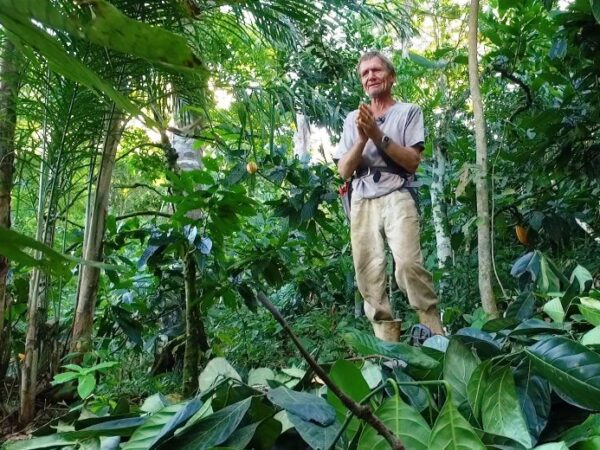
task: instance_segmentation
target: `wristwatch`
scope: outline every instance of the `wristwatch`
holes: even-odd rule
[[[391,142],[390,136],[384,135],[381,141],[381,142],[380,146],[382,150],[386,150],[389,145]]]

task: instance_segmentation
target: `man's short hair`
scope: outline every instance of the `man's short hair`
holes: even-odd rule
[[[383,63],[387,70],[396,78],[396,72],[395,68],[393,64],[389,58],[379,51],[373,50],[374,51],[369,51],[363,54],[360,58],[356,67],[358,74],[360,78],[360,65],[365,61],[370,60],[374,58],[379,58]]]

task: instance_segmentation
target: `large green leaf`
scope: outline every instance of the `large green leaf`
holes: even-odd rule
[[[133,103],[125,96],[120,93],[112,86],[103,80],[94,72],[66,52],[56,39],[33,24],[28,20],[24,22],[18,21],[7,15],[0,13],[0,21],[4,27],[28,45],[36,50],[46,58],[51,69],[67,78],[94,90],[98,90],[108,96],[118,107],[134,116],[143,117],[146,124],[152,128],[156,125],[155,121],[144,115],[140,108]]]
[[[123,14],[106,0],[94,0],[94,14],[91,22],[86,24],[84,30],[86,37],[91,41],[99,45],[111,48],[115,50],[136,55],[178,69],[200,68],[202,64],[198,57],[190,50],[184,38],[166,30],[131,19]]]
[[[79,395],[82,399],[85,399],[92,394],[96,386],[96,379],[94,373],[89,373],[79,378],[78,382],[77,391]]]
[[[258,427],[251,443],[252,447],[258,450],[272,450],[273,447],[277,439],[280,435],[283,427],[281,422],[273,417],[271,417],[262,421]],[[287,412],[282,411],[283,415],[288,419]]]
[[[573,303],[575,299],[579,297],[580,291],[579,278],[573,278],[570,283],[566,290],[562,295],[561,299],[561,303],[565,312],[568,313],[570,308]]]
[[[76,436],[83,438],[105,436],[131,436],[138,427],[144,424],[147,419],[146,417],[136,417],[132,418],[129,418],[113,420],[96,424],[77,431],[71,432]]]
[[[66,433],[59,433],[45,436],[28,440],[15,441],[6,443],[2,448],[4,450],[32,450],[48,448],[56,448],[76,444],[78,440],[77,438]]]
[[[535,311],[535,307],[536,301],[535,297],[531,292],[527,292],[519,295],[513,302],[509,304],[505,312],[505,317],[513,319],[520,321],[525,320],[530,318],[534,315]]]
[[[334,382],[344,393],[358,403],[369,394],[370,389],[361,372],[356,365],[344,360],[337,360],[331,368],[329,375]],[[337,396],[333,392],[328,391],[327,396],[327,400],[336,410],[338,420],[343,423],[348,410]],[[358,430],[361,423],[358,419],[353,417],[348,427],[349,434],[354,435]]]
[[[249,371],[247,384],[250,386],[269,386],[268,381],[276,379],[276,376],[272,369],[268,368],[258,368],[256,369],[252,369]]]
[[[229,378],[241,381],[241,378],[239,374],[224,357],[216,357],[209,361],[205,368],[201,373],[198,380],[200,390],[205,391],[220,381]]]
[[[197,398],[187,403],[168,406],[153,414],[142,426],[137,429],[126,444],[121,448],[128,450],[146,450],[154,448],[159,442],[167,438],[177,427],[183,423],[199,410],[202,404]]]
[[[246,449],[254,436],[258,427],[262,422],[255,422],[255,423],[245,426],[234,431],[232,434],[223,445],[225,447],[238,450],[242,450]]]
[[[398,383],[398,386],[406,401],[418,411],[421,412],[430,406],[430,402],[428,392],[424,387],[416,385],[406,384],[401,383],[413,383],[416,381],[400,368],[394,368],[393,373],[395,378]]]
[[[548,258],[544,255],[542,255],[540,261],[540,270],[539,277],[537,281],[537,290],[543,293],[550,292],[555,292],[560,290],[560,281],[558,275],[554,272],[554,268],[549,262]]]
[[[57,252],[53,249],[34,239],[11,229],[0,227],[0,254],[8,258],[13,261],[28,267],[37,267],[46,272],[52,275],[60,277],[66,277],[70,272],[70,261],[63,255]],[[34,251],[39,253],[39,257],[35,258],[29,254]]]
[[[445,354],[443,371],[444,375],[444,380],[448,382],[452,390],[452,398],[456,406],[458,407],[467,400],[467,387],[471,376],[479,364],[479,360],[475,354],[466,346],[457,339],[452,338],[450,342],[449,346]]]
[[[78,431],[71,431],[58,433],[29,440],[7,443],[3,449],[8,450],[29,450],[47,448],[55,448],[75,444],[83,440],[97,437],[118,436],[128,436],[132,435],[135,429],[144,424],[147,418],[137,418],[132,418],[113,420],[97,424]]]
[[[496,341],[492,335],[476,328],[468,327],[459,330],[452,338],[459,339],[462,343],[475,348],[479,357],[483,359],[499,355],[501,352],[501,345]]]
[[[119,446],[121,441],[121,437],[117,436],[113,437],[103,437],[103,436],[99,438],[100,440],[100,450],[115,450],[119,449]]]
[[[201,419],[183,433],[174,439],[171,439],[161,444],[158,448],[176,448],[179,450],[204,450],[209,449],[225,442],[239,425],[249,408],[253,398],[246,398],[246,399],[228,406],[212,414]]]
[[[571,448],[574,450],[600,450],[600,437],[593,437],[591,438],[586,440],[579,443],[573,447]]]
[[[481,408],[483,396],[486,388],[489,374],[492,365],[492,361],[488,360],[478,366],[473,372],[469,380],[467,387],[467,394],[468,400],[475,417],[479,420],[481,417]]]
[[[581,339],[581,343],[584,345],[589,346],[600,346],[600,326],[596,326],[596,327],[591,330],[590,330],[583,335]]]
[[[600,436],[600,414],[592,414],[584,422],[568,430],[561,435],[561,439],[570,447],[579,442],[583,441],[592,436]]]
[[[335,421],[336,415],[335,409],[322,398],[310,393],[292,391],[285,387],[281,386],[267,392],[267,398],[274,404],[284,409],[289,413],[295,414],[304,420],[315,422],[324,426],[330,425]]]
[[[402,343],[383,342],[370,334],[354,331],[344,334],[345,340],[359,353],[363,355],[371,355],[376,354],[402,360],[411,365],[425,369],[432,369],[438,366],[438,361],[424,354],[422,350]]]
[[[586,291],[587,288],[591,285],[593,281],[593,277],[591,273],[584,267],[578,264],[571,274],[570,281],[577,280],[579,288],[579,292],[580,294]],[[600,5],[600,2],[597,3]]]
[[[387,398],[375,412],[375,414],[398,438],[402,443],[406,450],[427,450],[431,430],[429,426],[422,416],[413,408],[404,402],[398,395]],[[367,426],[362,434],[359,443],[359,449],[381,450],[385,450],[389,449],[389,443],[371,427]]]
[[[483,426],[485,431],[501,436],[508,437],[520,443],[528,448],[531,447],[531,440],[528,429],[520,408],[512,372],[510,367],[505,366],[500,368],[495,368],[489,372],[481,403],[481,414]]]
[[[519,320],[512,318],[496,318],[487,321],[482,327],[481,330],[490,333],[494,333],[502,330],[515,328],[514,327],[519,324]]]
[[[539,446],[535,447],[534,450],[569,450],[569,449],[564,442],[559,442],[555,443],[549,443]]]
[[[580,407],[595,410],[600,410],[600,356],[583,345],[564,337],[553,337],[541,341],[526,349],[535,371],[547,379],[566,401]]]
[[[51,4],[50,0],[0,0],[0,13],[10,15],[13,19],[21,21],[33,19],[51,28],[64,31],[80,38],[84,36],[95,44],[125,53],[133,54],[149,60],[179,69],[188,69],[201,66],[201,62],[188,47],[185,39],[169,31],[134,20],[126,16],[108,2],[104,0],[95,0],[91,3],[93,10],[91,20],[78,19],[70,11],[61,11]]]
[[[169,405],[170,403],[164,395],[160,393],[156,393],[146,398],[142,404],[143,405],[139,408],[143,411],[149,413],[154,413]]]
[[[532,374],[530,368],[531,364],[527,364],[524,368],[520,369],[515,372],[515,379],[518,397],[528,428],[530,434],[535,443],[548,423],[551,407],[551,390],[548,381],[539,376]]]
[[[509,334],[510,336],[529,335],[534,335],[546,333],[556,333],[563,332],[562,326],[559,324],[551,323],[538,319],[528,319],[520,324],[513,330]]]
[[[488,449],[509,450],[530,450],[530,448],[525,447],[521,444],[510,438],[504,436],[500,436],[486,432],[482,432],[481,439]]]
[[[486,450],[485,446],[475,431],[469,423],[459,412],[451,398],[450,393],[433,427],[427,449],[446,450]]]
[[[448,65],[448,61],[442,59],[435,61],[413,52],[409,52],[409,58],[414,62],[419,65],[428,69],[440,69],[445,67]]]
[[[565,312],[561,302],[561,299],[557,297],[549,301],[544,305],[543,310],[553,321],[559,323],[563,323],[565,316]]]
[[[313,449],[328,449],[341,430],[341,425],[336,421],[333,422],[326,426],[307,420],[288,411],[287,413],[290,420],[304,441],[310,445]]]
[[[581,304],[579,305],[579,309],[584,318],[591,324],[594,326],[600,326],[600,301],[587,297],[582,297],[580,300]]]

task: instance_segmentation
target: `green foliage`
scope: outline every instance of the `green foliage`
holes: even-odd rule
[[[41,53],[47,60],[52,70],[64,76],[93,90],[97,90],[105,94],[121,108],[134,116],[144,115],[139,107],[132,102],[111,85],[105,81],[96,73],[72,56],[68,54],[54,37],[33,25],[27,16],[16,18],[9,16],[5,12],[0,14],[0,19],[3,25],[26,44]],[[146,117],[146,123],[150,126],[156,124],[153,120]]]
[[[145,24],[127,17],[111,4],[103,0],[95,0],[90,3],[90,16],[84,19],[67,16],[68,12],[59,10],[50,1],[23,1],[3,0],[0,4],[0,12],[23,22],[33,19],[49,27],[70,33],[77,37],[84,37],[95,44],[126,53],[131,53],[141,57],[180,69],[199,67],[200,61],[187,46],[184,39],[166,30]]]
[[[551,1],[491,1],[482,18],[482,86],[490,135],[497,294],[504,317],[491,321],[478,307],[471,130],[463,34],[464,7],[444,1],[411,10],[412,25],[399,4],[329,1],[315,5],[281,0],[198,7],[199,2],[151,2],[143,6],[125,1],[62,2],[0,0],[0,23],[27,59],[19,99],[12,215],[17,234],[0,230],[0,252],[12,260],[9,273],[11,354],[23,353],[27,325],[28,269],[38,267],[47,270],[48,327],[57,327],[52,341],[63,347],[73,321],[77,274],[84,234],[88,186],[98,174],[97,157],[107,105],[96,93],[103,93],[122,110],[165,132],[171,103],[177,103],[174,120],[190,119],[176,132],[194,136],[194,149],[205,154],[202,170],[172,174],[173,155],[165,138],[148,138],[145,129],[129,123],[120,146],[104,240],[104,262],[101,267],[94,335],[95,349],[101,360],[129,361],[99,375],[91,365],[56,375],[55,382],[76,382],[86,409],[69,430],[7,448],[122,446],[136,448],[190,446],[270,449],[289,425],[312,447],[328,448],[339,435],[338,449],[387,445],[356,417],[341,431],[347,410],[335,397],[316,386],[274,320],[256,306],[254,290],[267,290],[308,349],[331,368],[331,376],[357,401],[364,399],[399,434],[418,427],[418,439],[407,446],[438,448],[519,448],[541,442],[546,449],[595,448],[600,432],[580,406],[597,410],[596,361],[600,346],[599,293],[591,287],[598,269],[597,250],[599,178],[598,1],[577,0],[567,6]],[[440,289],[444,321],[453,337],[431,341],[423,348],[381,343],[365,332],[369,322],[351,316],[355,292],[347,226],[337,204],[335,167],[328,163],[308,164],[290,157],[295,113],[300,111],[336,136],[344,116],[363,98],[353,69],[359,52],[367,48],[391,49],[398,69],[397,98],[422,105],[430,134],[421,166],[424,258]],[[183,254],[195,257],[197,302],[210,346],[202,356],[201,394],[186,403],[173,404],[162,395],[130,408],[137,417],[120,418],[116,411],[125,399],[178,391],[184,343]],[[453,254],[453,265],[438,270],[428,186],[435,178],[432,157],[436,149],[449,157],[442,197]],[[283,414],[263,391],[280,387],[311,392],[312,402],[323,405],[323,396],[336,410],[336,420],[329,425],[311,422],[307,397],[293,395]],[[39,171],[46,166],[53,192],[42,217],[34,217]],[[436,24],[430,48],[409,51],[407,42],[413,26],[428,35],[431,16]],[[344,360],[350,353],[405,361],[390,371],[383,365]],[[46,220],[50,238],[45,246],[30,239],[38,220]],[[524,251],[514,236],[514,224],[524,225],[530,242]],[[229,110],[214,105],[217,89],[234,96]],[[410,326],[411,314],[397,288],[391,293]],[[380,381],[392,377],[400,390],[382,393]],[[16,355],[9,365],[9,382],[19,369]],[[586,370],[574,370],[578,357],[591,363]],[[98,415],[104,423],[84,423],[86,414]],[[258,163],[258,173],[246,173],[248,160]],[[570,422],[558,414],[569,406]]]
[[[425,420],[415,409],[403,402],[399,395],[396,395],[383,401],[375,412],[375,414],[401,441],[407,450],[425,450],[429,448],[428,444],[431,433],[431,429]],[[371,448],[379,450],[383,450],[389,448],[389,443],[379,435],[373,428],[367,427],[361,437],[359,444],[359,448]]]
[[[478,436],[475,431],[469,423],[460,413],[454,405],[450,395],[449,395],[433,427],[428,444],[429,448],[452,449],[468,448],[477,449],[486,449]]]
[[[600,410],[596,382],[600,373],[598,352],[577,342],[576,336],[562,336],[565,328],[573,330],[573,320],[577,318],[580,336],[593,325],[573,316],[568,307],[568,313],[559,327],[538,318],[521,321],[494,319],[481,326],[488,332],[472,328],[462,329],[446,346],[433,337],[420,348],[387,343],[355,331],[347,334],[348,340],[358,352],[403,362],[391,371],[386,364],[369,366],[369,371],[377,371],[370,388],[361,373],[360,365],[367,367],[366,360],[357,365],[340,359],[331,368],[331,376],[350,397],[373,407],[376,415],[396,434],[407,449],[446,448],[532,448],[538,441],[544,444],[534,448],[586,448],[600,432],[593,414],[586,422],[553,434],[563,438],[565,442],[546,442],[543,433],[565,402],[578,408]],[[160,395],[146,399],[138,418],[107,420],[83,427],[74,424],[75,431],[67,431],[21,443],[7,444],[6,449],[41,448],[45,445],[63,446],[102,436],[122,436],[124,448],[210,448],[220,445],[226,448],[244,448],[264,438],[273,443],[282,428],[262,427],[277,411],[285,411],[288,422],[311,448],[347,448],[358,441],[358,448],[387,448],[388,444],[366,424],[348,420],[348,412],[337,397],[329,393],[325,397],[310,391],[310,379],[297,369],[284,371],[303,379],[293,390],[282,385],[283,380],[275,371],[264,368],[250,373],[246,382],[224,358],[214,358],[201,374],[201,391],[194,400],[173,405]],[[598,296],[598,292],[587,285],[570,302]],[[79,366],[68,365],[72,372],[60,375],[66,381],[84,373]],[[261,387],[269,386],[266,392],[250,387],[258,382]],[[520,274],[532,282],[531,272],[524,271]],[[99,370],[107,367],[99,365],[87,371]],[[559,396],[551,403],[551,391]],[[568,291],[552,295],[571,296]],[[557,279],[569,280],[561,274]],[[421,404],[420,409],[409,405]],[[390,384],[391,390],[382,390]]]
[[[511,368],[509,367],[500,367],[490,371],[485,380],[485,388],[482,395],[481,414],[483,426],[485,430],[493,434],[510,438],[518,442],[527,448],[531,446],[531,440],[528,429],[520,408]]]
[[[27,236],[10,229],[0,227],[0,253],[5,256],[14,260],[28,267],[37,267],[47,271],[55,276],[64,277],[68,275],[70,270],[70,260],[63,255],[49,247]],[[37,252],[35,257],[30,255],[31,250]]]
[[[77,380],[77,392],[81,399],[84,400],[88,398],[94,391],[96,387],[96,372],[101,372],[105,370],[118,365],[118,361],[106,361],[101,363],[85,368],[75,364],[68,364],[64,366],[69,371],[60,373],[54,376],[52,383],[53,385],[57,385]]]
[[[549,339],[543,340],[526,350],[535,370],[550,381],[557,393],[567,401],[581,407],[593,410],[600,410],[597,392],[600,387],[597,381],[597,375],[600,368],[600,356],[583,345],[569,339],[561,337],[554,337]]]

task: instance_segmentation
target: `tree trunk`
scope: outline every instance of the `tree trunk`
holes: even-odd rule
[[[109,115],[103,147],[102,158],[97,179],[93,207],[90,213],[90,220],[86,223],[87,237],[83,251],[83,260],[88,261],[102,262],[102,247],[105,229],[110,189],[117,148],[125,126],[125,121],[121,113],[114,108]],[[90,349],[96,300],[99,280],[100,269],[91,265],[81,264],[81,280],[78,292],[71,344],[71,351],[79,353],[80,357]]]
[[[448,231],[447,214],[444,193],[444,189],[446,180],[447,157],[439,142],[434,142],[433,149],[432,180],[430,189],[430,193],[432,204],[432,216],[436,239],[436,244],[438,264],[438,268],[445,269],[450,265],[452,258],[452,250]]]
[[[184,257],[185,307],[186,327],[186,333],[185,348],[183,368],[183,382],[184,396],[188,397],[194,395],[198,387],[198,370],[200,354],[200,335],[203,330],[203,324],[201,319],[199,305],[196,288],[196,263],[193,253],[187,253]]]
[[[183,387],[184,395],[192,396],[198,388],[198,377],[201,352],[209,349],[200,309],[200,301],[196,288],[197,276],[195,254],[195,249],[186,247],[183,255],[184,277],[185,316],[186,320],[185,350],[183,366]],[[170,143],[168,137],[164,134],[162,143],[176,152],[177,158],[170,167],[175,172],[200,169],[202,165],[201,159],[203,150],[194,148],[194,139],[187,136],[173,135]],[[178,127],[182,129],[192,127],[197,121],[188,113],[183,113],[184,100],[176,97],[174,102],[176,106],[174,113],[175,121]],[[201,209],[188,212],[189,217],[198,220],[201,216]],[[196,131],[191,128],[190,133]]]
[[[498,312],[492,288],[492,265],[488,183],[487,178],[487,151],[485,118],[479,83],[477,46],[478,40],[478,26],[479,0],[471,0],[470,10],[468,38],[468,54],[469,80],[474,116],[476,151],[476,170],[475,177],[477,210],[479,287],[483,310],[493,317],[497,317]]]
[[[13,181],[14,161],[14,140],[16,124],[16,111],[19,86],[18,55],[12,42],[5,38],[1,51],[0,70],[0,227],[11,228],[11,193]],[[11,325],[7,320],[10,309],[11,300],[6,290],[6,281],[9,268],[9,260],[0,254],[0,385],[4,379],[7,370],[10,357],[10,335]]]
[[[31,273],[29,284],[29,292],[27,312],[27,328],[23,360],[21,370],[20,404],[19,421],[23,425],[32,421],[35,411],[35,399],[37,391],[37,377],[39,357],[39,334],[44,317],[42,297],[44,286],[43,274],[38,268],[34,268]],[[40,164],[40,171],[38,191],[37,222],[36,240],[40,242],[44,241],[46,197],[46,193],[48,185],[48,175],[47,124],[44,120],[43,131],[43,151]],[[34,257],[39,257],[39,252],[35,251]]]

